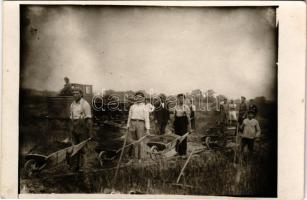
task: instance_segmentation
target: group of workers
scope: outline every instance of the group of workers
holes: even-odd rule
[[[153,134],[150,131],[151,118],[154,122],[154,134],[161,135],[165,134],[166,127],[170,121],[170,110],[166,103],[166,99],[164,95],[160,95],[158,99],[154,103],[154,105],[152,105],[149,99],[145,98],[144,93],[140,92],[136,92],[134,100],[134,104],[130,107],[128,116],[127,125],[129,142],[131,143],[137,141],[141,138],[146,134]],[[176,135],[182,136],[187,133],[192,131],[192,123],[195,127],[195,106],[188,106],[185,102],[185,94],[177,94],[177,103],[174,108],[174,113],[173,128]],[[134,146],[134,152],[132,156],[134,159],[141,160],[144,156],[143,144],[140,142]],[[183,155],[187,154],[187,140],[186,138],[181,142],[176,145],[176,150],[179,155]]]
[[[247,117],[247,113],[249,109],[250,110],[254,112],[256,116],[258,109],[254,102],[254,101],[252,98],[247,105],[246,98],[242,96],[241,99],[241,101],[239,105],[239,107],[237,110],[237,106],[232,99],[228,104],[228,100],[225,98],[220,104],[220,112],[221,116],[220,117],[220,121],[226,124],[232,125],[236,125],[236,123],[242,124],[243,120]],[[237,113],[238,110],[238,114]]]
[[[173,120],[170,120],[170,109],[169,109],[164,95],[159,96],[158,100],[151,104],[150,99],[146,98],[143,92],[136,92],[134,98],[134,104],[130,107],[127,122],[128,143],[134,143],[147,134],[152,134],[153,131],[150,132],[151,121],[153,121],[154,127],[154,134],[162,135],[165,134],[166,127],[171,121],[173,122],[172,126],[173,130],[176,135],[182,136],[189,132],[192,132],[195,128],[195,114],[196,108],[191,99],[190,105],[186,104],[186,98],[184,94],[177,94],[177,102],[173,110],[174,116]],[[245,97],[241,97],[241,103],[239,104],[238,117],[237,116],[236,104],[231,100],[229,105],[225,99],[220,106],[220,124],[224,129],[224,126],[230,123],[236,122],[238,126],[241,139],[241,149],[243,150],[246,145],[252,153],[254,144],[254,139],[260,135],[260,127],[258,122],[255,118],[257,114],[257,106],[251,101],[248,106]],[[93,137],[92,132],[92,119],[91,106],[83,97],[83,91],[79,88],[75,87],[68,91],[73,95],[74,99],[70,107],[71,131],[71,140],[73,144],[77,144],[90,137]],[[144,149],[143,144],[141,141],[133,145],[130,154],[131,158],[141,161],[144,157]],[[83,167],[85,157],[87,156],[82,155],[86,152],[81,151],[80,155],[76,156],[75,160],[72,164],[74,170],[78,170]],[[176,145],[176,151],[178,155],[187,155],[187,137],[181,142]],[[65,84],[69,86],[69,79]]]
[[[255,105],[254,100],[250,100],[248,105],[246,101],[246,98],[242,96],[238,111],[238,117],[237,112],[236,105],[232,99],[228,105],[227,99],[224,99],[220,106],[220,116],[219,123],[221,127],[222,133],[225,125],[234,125],[238,126],[238,135],[240,138],[240,143],[241,151],[243,152],[246,146],[248,149],[248,153],[252,153],[254,149],[254,140],[259,137],[260,137],[261,131],[259,123],[256,117],[258,110],[257,106]]]
[[[165,130],[170,121],[170,112],[168,106],[166,105],[164,96],[160,96],[158,101],[152,105],[145,99],[145,95],[141,92],[137,92],[134,97],[134,104],[130,106],[127,122],[127,125],[128,143],[134,143],[147,134],[156,134],[160,135],[165,134]],[[71,90],[74,100],[71,104],[70,108],[71,130],[71,140],[73,144],[77,144],[90,137],[93,137],[92,132],[92,118],[91,107],[87,101],[83,97],[83,91],[79,88],[76,87]],[[177,97],[178,102],[174,108],[174,116],[173,125],[174,133],[180,136],[192,131],[191,118],[195,116],[195,107],[189,106],[185,103],[185,94],[178,94]],[[142,141],[140,141],[133,145],[130,154],[131,158],[140,161],[144,158],[144,149]],[[85,151],[81,151],[79,156],[72,160],[72,168],[76,171],[82,169],[85,162],[86,156],[84,156]],[[187,154],[187,140],[186,138],[181,143],[176,144],[176,150],[179,155],[183,155]],[[155,132],[150,132],[150,128],[151,120],[154,120]]]

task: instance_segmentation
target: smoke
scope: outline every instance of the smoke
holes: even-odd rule
[[[276,93],[276,80],[275,65],[276,59],[275,10],[271,8],[203,8],[153,7],[91,6],[22,6],[21,13],[22,22],[21,35],[22,44],[21,59],[21,87],[45,90],[60,90],[64,84],[63,77],[68,76],[74,83],[93,84],[95,92],[102,89],[129,90],[150,89],[168,94],[190,91],[194,89],[212,89],[219,93],[234,97],[244,95],[248,97],[263,96],[273,99]]]

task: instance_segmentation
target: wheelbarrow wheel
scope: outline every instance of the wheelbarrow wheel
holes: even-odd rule
[[[150,156],[152,160],[155,160],[159,158],[157,157],[159,157],[157,153],[158,153],[158,149],[157,146],[153,145],[150,149]]]
[[[31,177],[37,170],[38,172],[38,169],[36,161],[33,159],[28,160],[25,164],[24,169],[25,174],[27,177]]]
[[[103,153],[105,152],[101,151],[98,156],[99,163],[102,168],[104,165]]]
[[[206,147],[209,149],[211,149],[211,145],[212,141],[210,136],[208,136],[207,138],[206,136],[205,143]]]

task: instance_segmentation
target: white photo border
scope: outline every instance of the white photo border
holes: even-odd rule
[[[19,111],[19,60],[20,54],[19,50],[20,36],[19,18],[20,6],[25,4],[30,5],[34,4],[41,5],[106,5],[179,6],[208,7],[231,6],[277,6],[277,18],[279,25],[278,60],[278,199],[303,199],[304,191],[304,154],[305,100],[305,70],[306,48],[306,4],[302,1],[187,1],[6,1],[3,5],[3,54],[2,111],[1,144],[1,162],[0,170],[1,197],[6,198],[119,198],[144,199],[148,198],[179,199],[234,199],[237,197],[164,195],[145,195],[140,196],[130,195],[79,194],[18,194],[18,163]]]

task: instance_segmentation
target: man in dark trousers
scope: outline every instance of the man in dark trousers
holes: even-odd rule
[[[71,140],[72,144],[76,145],[83,141],[88,139],[93,136],[92,127],[92,118],[91,107],[89,103],[83,98],[83,91],[79,88],[73,88],[72,92],[74,100],[70,106],[70,114],[71,124],[70,128]],[[68,161],[71,167],[74,172],[78,172],[83,171],[83,176],[79,179],[80,183],[84,183],[84,186],[87,192],[92,192],[93,185],[88,174],[92,167],[90,163],[89,157],[91,156],[90,146],[86,146],[81,150]]]
[[[238,122],[240,126],[242,124],[244,119],[247,118],[247,114],[248,108],[246,101],[246,99],[243,95],[241,98],[241,102],[239,106],[239,113]]]
[[[72,91],[74,99],[74,100],[71,104],[70,108],[71,130],[71,139],[73,144],[76,145],[92,136],[92,118],[91,107],[89,103],[83,98],[83,91],[79,88],[74,88]],[[79,154],[75,155],[75,157],[72,161],[72,166],[71,166],[74,171],[78,171],[83,169],[82,168],[88,167],[87,164],[87,157],[84,155],[89,152],[87,152],[86,153],[84,149],[82,149]]]
[[[159,135],[165,134],[165,129],[170,117],[170,115],[169,111],[165,102],[166,102],[166,98],[164,95],[160,95],[159,99],[158,100],[155,104],[154,115],[155,124],[158,130],[157,131]]]

